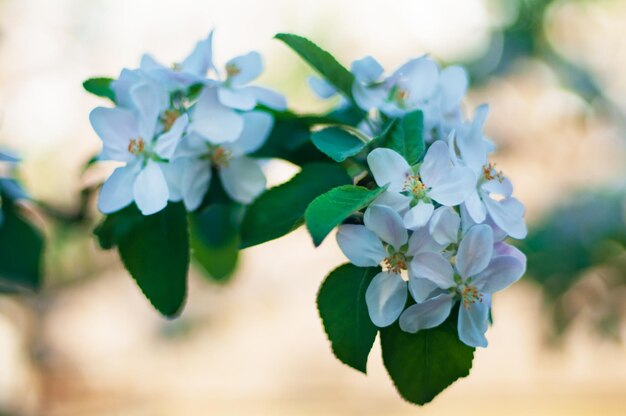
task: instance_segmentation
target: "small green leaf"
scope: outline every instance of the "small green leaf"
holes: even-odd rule
[[[170,203],[166,208],[156,214],[145,216],[128,231],[120,235],[117,244],[122,262],[135,280],[144,294],[156,309],[166,317],[176,316],[181,310],[186,297],[187,279],[187,274],[189,263],[189,235],[186,210],[182,203]]]
[[[333,126],[322,129],[311,134],[311,140],[316,147],[322,152],[337,162],[342,162],[348,158],[357,154],[365,148],[367,143],[360,138],[346,130],[340,127]]]
[[[90,78],[83,82],[83,86],[86,91],[97,96],[110,99],[111,101],[115,102],[115,94],[110,85],[113,80],[114,79],[102,77],[96,78]]]
[[[230,204],[214,204],[199,212],[190,214],[190,234],[193,259],[204,272],[207,277],[214,281],[221,282],[227,281],[237,266],[240,241],[238,230],[240,219],[241,206]]]
[[[39,288],[41,279],[42,256],[44,243],[41,233],[18,213],[18,207],[5,196],[2,201],[1,214],[2,220],[0,224],[0,292],[13,292],[25,289],[35,291]]]
[[[319,246],[327,235],[331,232],[334,227],[340,224],[351,214],[364,208],[379,196],[386,188],[378,188],[371,190],[364,187],[352,185],[344,185],[333,189],[318,197],[313,200],[306,210],[305,217],[307,227],[313,239],[315,245]]]
[[[354,75],[337,61],[332,55],[309,40],[303,37],[291,34],[281,33],[274,37],[282,41],[298,54],[316,70],[340,92],[344,94],[348,98],[352,99],[352,87],[354,80]]]
[[[328,163],[311,163],[303,166],[301,171],[286,183],[270,189],[262,195],[250,205],[243,219],[241,234],[243,248],[259,244],[282,236],[294,230],[303,223],[305,210],[311,201],[323,193],[334,187],[351,182],[350,178],[341,166]]]
[[[381,330],[381,341],[383,361],[386,368],[400,395],[407,401],[420,405],[426,404],[456,380],[469,374],[472,364],[474,348],[467,346],[458,339],[457,330],[457,306],[446,321],[438,327],[422,331],[412,334],[402,331],[397,323]]]
[[[324,326],[325,331],[331,343],[334,354],[339,360],[361,372],[366,373],[366,367],[368,356],[374,342],[378,329],[370,320],[365,299],[365,293],[373,277],[379,272],[381,268],[362,268],[349,264],[344,264],[330,273],[322,284],[317,297],[318,310]]]
[[[398,122],[392,130],[387,143],[387,146],[404,156],[410,165],[416,164],[422,157],[425,149],[425,145],[423,135],[423,113],[419,110],[407,114]]]

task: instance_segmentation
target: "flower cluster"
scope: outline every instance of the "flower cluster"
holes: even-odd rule
[[[461,103],[468,86],[468,77],[462,68],[453,66],[442,69],[430,58],[424,56],[407,62],[387,77],[377,61],[370,57],[353,62],[352,69],[355,78],[351,97],[369,117],[362,125],[365,134],[377,134],[376,127],[387,121],[418,110],[423,113],[423,139],[427,150],[419,163],[412,165],[399,153],[387,147],[374,148],[367,156],[368,170],[377,185],[386,189],[365,211],[362,225],[348,224],[340,226],[337,237],[340,248],[353,264],[362,267],[384,266],[385,270],[374,277],[365,295],[371,321],[379,327],[387,327],[399,319],[400,329],[411,333],[440,325],[450,314],[454,304],[459,303],[458,324],[459,338],[466,344],[474,347],[487,345],[485,334],[488,324],[492,293],[506,288],[525,274],[526,258],[519,250],[504,242],[506,237],[521,239],[527,235],[523,205],[514,197],[512,184],[488,159],[495,146],[482,134],[488,108],[484,105],[477,108],[471,121],[464,118]],[[319,95],[329,97],[334,91],[321,80],[315,79],[310,83]]]
[[[104,184],[99,196],[98,207],[105,214],[116,212],[134,202],[145,216],[163,210],[169,201],[183,201],[187,210],[192,211],[198,208],[206,195],[212,176],[218,175],[225,191],[232,200],[248,204],[265,189],[265,177],[257,161],[247,156],[262,146],[274,125],[271,113],[258,109],[263,107],[278,110],[285,110],[286,102],[283,96],[271,90],[250,84],[263,70],[262,58],[257,52],[251,52],[228,61],[222,71],[212,61],[212,32],[207,38],[197,43],[191,54],[181,62],[168,67],[145,54],[138,69],[124,69],[110,87],[114,94],[116,106],[112,108],[99,107],[90,112],[91,125],[102,141],[103,149],[99,159],[122,162],[123,166],[117,168]]]

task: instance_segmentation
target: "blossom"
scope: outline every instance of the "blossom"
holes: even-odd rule
[[[384,70],[382,66],[371,56],[354,61],[351,66],[351,71],[354,75],[355,79],[352,89],[352,94],[356,102],[363,110],[368,111],[374,108],[379,108],[384,102],[388,94],[388,89],[385,80],[382,78]]]
[[[524,274],[526,266],[525,256],[513,247],[501,242],[494,244],[492,229],[487,225],[482,224],[471,227],[459,244],[453,267],[448,259],[441,254],[429,252],[415,256],[412,262],[413,273],[431,281],[444,292],[425,301],[411,306],[405,310],[400,318],[400,326],[404,331],[412,333],[439,325],[448,317],[455,302],[459,300],[458,331],[460,340],[469,346],[478,347],[487,347],[487,341],[484,335],[488,326],[488,317],[493,293],[504,289],[516,281]]]
[[[264,111],[254,111],[237,113],[220,103],[215,87],[204,90],[192,111],[188,134],[183,138],[173,154],[171,163],[166,169],[173,200],[182,200],[189,211],[193,211],[199,207],[208,188],[214,171],[218,174],[226,192],[233,200],[246,204],[252,202],[265,188],[266,182],[265,177],[258,163],[245,155],[253,152],[263,145],[269,134],[273,125],[273,117]]]
[[[463,202],[471,192],[475,181],[475,177],[472,171],[465,167],[453,166],[450,159],[448,148],[446,142],[438,141],[430,146],[421,165],[416,169],[412,168],[402,156],[393,150],[384,148],[378,148],[369,153],[367,158],[368,164],[376,183],[380,186],[387,186],[386,195],[382,196],[379,202],[389,204],[402,212],[405,226],[411,229],[422,227],[428,222],[434,210],[433,201],[446,206],[454,206]]]
[[[130,99],[133,105],[133,109],[97,107],[90,114],[90,123],[104,144],[100,159],[123,162],[124,166],[117,168],[104,184],[99,195],[98,206],[102,213],[109,214],[115,212],[135,202],[142,213],[148,215],[158,212],[166,206],[170,195],[163,169],[167,161],[172,155],[188,124],[188,118],[186,114],[179,117],[169,126],[164,126],[161,120],[161,115],[164,109],[158,99],[160,92],[152,83],[140,83],[133,86],[130,91]]]

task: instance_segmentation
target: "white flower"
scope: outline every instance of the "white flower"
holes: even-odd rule
[[[487,347],[487,341],[484,335],[488,326],[488,316],[493,293],[504,289],[516,281],[524,274],[526,266],[525,256],[513,247],[501,242],[494,244],[492,231],[489,226],[483,224],[472,227],[462,239],[456,254],[454,269],[449,259],[438,253],[423,253],[413,259],[413,273],[432,282],[445,292],[423,302],[411,306],[405,310],[400,318],[400,326],[404,331],[412,333],[439,325],[447,318],[454,303],[458,300],[460,304],[458,319],[458,332],[460,340],[469,346],[478,347]]]
[[[171,157],[188,123],[187,115],[180,116],[170,125],[164,126],[159,119],[164,109],[158,98],[161,92],[149,83],[139,83],[132,87],[129,94],[134,109],[97,107],[90,114],[90,123],[104,144],[100,159],[124,162],[124,166],[117,168],[104,184],[99,194],[98,207],[103,213],[110,214],[127,206],[134,201],[145,216],[155,213],[166,207],[169,197],[169,192],[163,170],[167,160]]]
[[[383,67],[371,56],[354,61],[351,66],[351,71],[355,77],[352,89],[352,94],[356,102],[363,110],[368,111],[374,108],[380,108],[383,104],[388,94],[388,89],[382,76],[384,71]]]
[[[513,238],[521,239],[527,235],[527,229],[524,219],[524,207],[517,199],[512,196],[513,187],[509,179],[495,169],[495,165],[488,162],[487,156],[492,145],[483,137],[482,129],[488,110],[488,106],[484,105],[477,108],[474,119],[467,129],[459,135],[450,135],[449,139],[452,158],[456,165],[469,167],[474,173],[476,180],[474,188],[468,196],[464,206],[475,223],[485,222],[488,213],[495,224]]]
[[[423,162],[417,170],[412,169],[401,155],[391,149],[379,148],[372,151],[367,158],[369,167],[376,182],[380,186],[389,185],[384,194],[378,202],[392,206],[404,215],[404,223],[407,228],[412,229],[423,227],[429,220],[434,210],[433,200],[444,206],[454,206],[463,202],[471,192],[475,181],[475,176],[469,168],[453,166],[450,159],[448,148],[446,142],[438,141],[431,145],[426,154]]]
[[[266,181],[258,162],[245,156],[261,147],[267,138],[273,125],[273,118],[268,113],[261,111],[253,111],[239,114],[221,104],[217,98],[217,92],[213,87],[204,91],[192,112],[188,135],[184,137],[176,149],[170,164],[166,169],[173,200],[183,200],[187,209],[192,211],[198,208],[209,187],[213,171],[217,171],[226,192],[233,200],[246,204],[250,203],[265,189]]]

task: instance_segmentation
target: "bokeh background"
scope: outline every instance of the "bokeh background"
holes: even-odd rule
[[[42,209],[32,210],[48,239],[44,290],[36,296],[0,296],[0,415],[410,415],[597,415],[626,415],[626,327],[622,318],[626,312],[626,145],[626,2],[618,0],[410,0],[382,1],[342,0],[295,1],[91,0],[0,0],[0,143],[23,154],[22,179],[36,199],[71,218],[79,203],[80,190],[101,180],[110,170],[106,166],[83,173],[83,165],[100,147],[88,123],[89,110],[102,102],[82,91],[81,82],[91,76],[115,76],[122,67],[133,67],[146,50],[165,62],[179,61],[214,26],[217,63],[253,49],[265,55],[267,71],[260,81],[288,94],[293,110],[322,111],[330,105],[316,99],[305,84],[312,71],[281,43],[271,39],[276,32],[291,32],[307,36],[335,54],[345,64],[370,53],[391,70],[408,58],[428,52],[441,62],[467,64],[474,86],[465,104],[468,112],[485,101],[492,105],[486,131],[500,147],[494,159],[515,184],[518,197],[525,203],[532,236],[523,244],[530,261],[528,277],[494,299],[494,325],[489,331],[490,348],[477,351],[471,376],[458,382],[421,410],[400,400],[384,370],[377,345],[371,354],[367,378],[334,359],[315,309],[316,290],[326,273],[344,260],[332,238],[315,250],[303,229],[281,239],[243,252],[241,265],[230,282],[219,285],[192,270],[187,308],[179,319],[166,322],[153,310],[121,266],[116,254],[99,250],[89,231],[99,218],[92,206],[87,224],[54,220]],[[271,162],[266,169],[272,185],[287,180],[297,169],[285,163]]]

